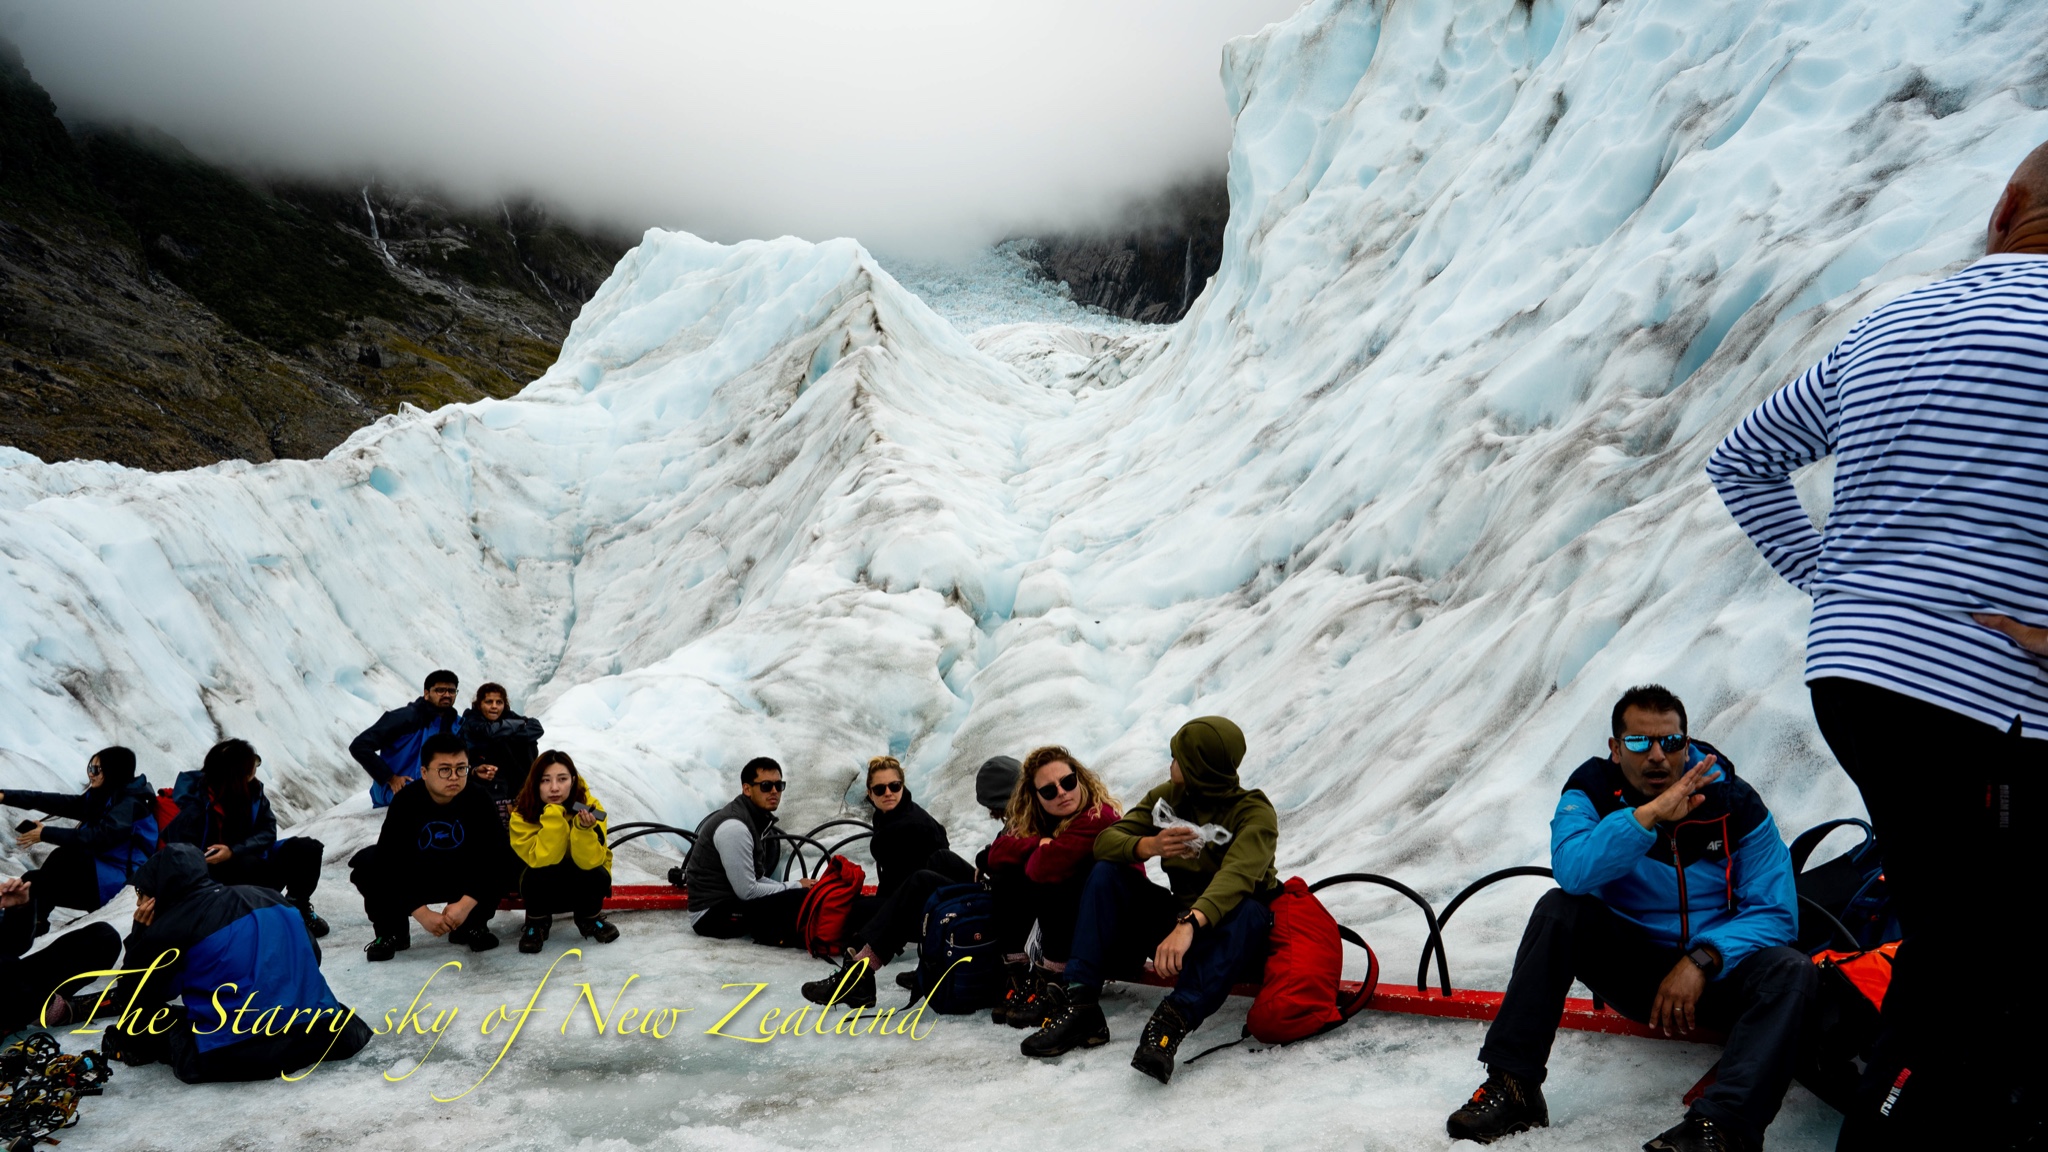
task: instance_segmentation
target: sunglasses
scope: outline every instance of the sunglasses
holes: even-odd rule
[[[751,786],[766,792],[778,792],[784,789],[787,781],[779,780],[758,780]]]
[[[1078,779],[1076,773],[1070,772],[1057,781],[1035,788],[1036,793],[1045,801],[1051,801],[1055,799],[1062,793],[1074,790],[1078,784]]]
[[[878,797],[888,794],[893,794],[901,791],[903,787],[902,781],[877,783],[869,787],[869,792],[873,795]]]
[[[1690,738],[1685,734],[1681,733],[1656,737],[1632,734],[1621,737],[1622,744],[1628,751],[1639,754],[1647,752],[1654,741],[1666,754],[1675,754],[1684,749]]]

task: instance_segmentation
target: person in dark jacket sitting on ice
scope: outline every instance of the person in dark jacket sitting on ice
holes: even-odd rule
[[[246,740],[230,739],[216,744],[205,756],[201,770],[179,774],[172,792],[180,812],[163,832],[164,843],[190,843],[201,849],[213,878],[225,884],[252,884],[280,891],[301,914],[314,937],[325,937],[330,928],[312,907],[311,896],[319,881],[324,848],[320,840],[304,837],[277,839],[277,823],[262,783],[256,777],[262,759]]]
[[[1064,985],[1050,984],[1041,995],[1043,1026],[1020,1045],[1026,1056],[1050,1057],[1111,1039],[1098,999],[1105,979],[1137,975],[1149,956],[1158,975],[1175,981],[1175,989],[1158,1005],[1141,1038],[1131,1064],[1164,1083],[1170,1080],[1181,1041],[1225,1001],[1234,983],[1261,980],[1272,918],[1268,903],[1280,888],[1274,867],[1278,818],[1263,792],[1242,788],[1237,772],[1247,747],[1239,726],[1220,715],[1189,720],[1171,739],[1170,781],[1155,788],[1094,840],[1095,863],[1083,890]],[[1154,886],[1134,864],[1159,857],[1171,890]],[[1162,806],[1170,806],[1175,820],[1167,820]]]
[[[1807,1015],[1818,983],[1813,964],[1796,948],[1797,901],[1790,855],[1765,804],[1713,747],[1689,738],[1684,704],[1663,686],[1632,687],[1613,707],[1608,757],[1588,760],[1568,778],[1552,821],[1552,868],[1559,887],[1540,899],[1522,938],[1504,1000],[1480,1053],[1489,1077],[1446,1124],[1451,1137],[1485,1143],[1549,1122],[1541,1086],[1568,990],[1576,978],[1621,1014],[1675,1036],[1712,1028],[1728,1036],[1716,1078],[1680,1123],[1643,1146],[1652,1152],[1744,1152],[1758,1148],[1800,1062]]]
[[[32,917],[35,937],[48,932],[51,909],[61,907],[94,912],[128,884],[131,876],[156,848],[159,834],[151,786],[146,776],[138,775],[135,752],[116,745],[100,750],[87,763],[87,789],[78,795],[14,789],[0,791],[0,803],[78,821],[75,827],[52,827],[38,821],[17,835],[16,845],[24,849],[41,842],[56,846],[41,866],[22,875],[32,886],[32,901],[0,915]]]
[[[528,774],[540,754],[538,742],[545,732],[539,720],[511,711],[507,691],[502,685],[492,682],[478,687],[471,707],[461,716],[461,733],[468,745],[473,780],[481,782],[508,819],[512,804],[521,794]]]
[[[370,961],[383,961],[410,947],[410,924],[415,920],[430,933],[482,953],[500,943],[488,927],[502,897],[514,887],[518,863],[495,805],[486,792],[470,783],[466,747],[458,735],[438,734],[428,738],[421,749],[420,787],[402,789],[387,811],[377,844],[359,851],[350,861],[352,882],[364,897],[365,909],[376,935],[365,951]]]
[[[946,847],[931,852],[922,866],[897,882],[900,866],[879,867],[888,892],[878,891],[873,911],[855,932],[848,966],[866,960],[867,968],[846,985],[846,993],[835,997],[846,974],[844,970],[802,986],[803,994],[814,1003],[871,1006],[875,1003],[873,972],[893,961],[922,930],[923,911],[932,893],[945,886],[973,882],[978,869]],[[976,799],[992,819],[1001,821],[1019,775],[1019,762],[1013,757],[999,755],[986,759],[976,774]],[[875,823],[879,838],[887,823],[879,813],[880,804],[888,802],[886,777],[875,782],[877,770],[871,763],[869,794],[878,811]],[[897,845],[912,844],[911,849],[888,852],[895,859],[906,861],[915,854],[915,836],[897,840]],[[897,985],[914,992],[917,987],[914,967],[898,974]],[[989,847],[976,858],[985,869]],[[878,797],[875,790],[879,785],[885,793]],[[887,764],[891,758],[877,758]]]
[[[247,885],[227,886],[211,878],[200,849],[187,843],[167,846],[137,871],[135,926],[126,942],[124,968],[129,971],[103,1001],[106,1007],[121,1010],[124,1020],[101,1033],[103,1051],[131,1065],[165,1061],[185,1083],[261,1080],[291,1073],[321,1061],[349,1059],[370,1041],[371,1029],[338,1001],[319,970],[320,954],[299,912],[270,889]],[[168,1012],[169,1030],[150,1033],[160,1008],[175,1000]]]
[[[869,847],[877,869],[877,892],[855,897],[848,920],[849,939],[839,942],[848,948],[844,966],[830,976],[802,984],[801,993],[814,1003],[872,1006],[876,1003],[874,972],[878,966],[876,950],[861,933],[884,911],[897,914],[892,901],[920,871],[930,868],[939,856],[942,869],[959,862],[944,828],[912,799],[901,763],[892,756],[871,757],[866,770],[865,797],[874,811]],[[834,999],[843,984],[844,992]]]
[[[420,748],[429,737],[442,734],[459,735],[462,731],[461,720],[454,709],[459,680],[451,670],[437,669],[425,678],[422,696],[407,705],[387,712],[349,744],[349,753],[372,779],[370,794],[373,807],[387,807],[400,790],[420,778]]]
[[[779,762],[767,757],[756,757],[742,766],[740,795],[705,818],[698,827],[683,873],[693,929],[699,935],[720,939],[751,936],[757,944],[780,947],[798,945],[797,919],[805,890],[813,879],[777,880],[773,874],[781,859],[779,844],[771,838],[785,783]]]
[[[25,955],[33,942],[31,915],[0,917],[0,1037],[30,1026],[57,1027],[85,1015],[92,1003],[78,987],[93,980],[88,974],[114,970],[122,952],[119,932],[109,924],[93,923],[61,934],[32,954]],[[32,884],[19,878],[0,879],[0,910],[28,907],[32,899]]]

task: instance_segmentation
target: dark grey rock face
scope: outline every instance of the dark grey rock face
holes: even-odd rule
[[[1176,187],[1125,212],[1119,224],[1098,231],[1038,237],[1024,253],[1049,279],[1064,282],[1075,301],[1133,320],[1168,324],[1181,318],[1220,265],[1223,230],[1230,210],[1224,175],[1220,173]]]

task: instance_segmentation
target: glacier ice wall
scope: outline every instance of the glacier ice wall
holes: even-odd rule
[[[1131,795],[1163,771],[1165,735],[1200,711],[1234,715],[1252,736],[1246,775],[1281,806],[1283,866],[1313,874],[1369,866],[1441,896],[1486,868],[1544,860],[1551,798],[1572,763],[1601,749],[1608,703],[1629,682],[1665,681],[1792,826],[1857,808],[1812,728],[1799,672],[1806,604],[1757,560],[1698,475],[1706,452],[1735,420],[1877,303],[1971,260],[2004,175],[2048,130],[2048,11],[2033,3],[1603,0],[1313,0],[1294,18],[1226,48],[1222,80],[1235,120],[1225,261],[1187,319],[1164,335],[1012,324],[964,337],[848,241],[715,244],[651,231],[579,318],[556,366],[515,399],[390,416],[321,460],[156,475],[0,453],[0,641],[6,644],[0,776],[59,787],[101,742],[128,741],[163,775],[227,732],[255,738],[293,816],[362,800],[345,740],[437,665],[503,681],[591,771],[614,811],[691,821],[728,790],[732,766],[764,751],[792,766],[794,822],[835,813],[866,755],[902,755],[923,798],[964,836],[978,834],[965,780],[984,755],[1063,741]],[[1466,928],[1496,966],[1526,901],[1506,895]],[[1416,936],[1393,904],[1360,895],[1349,912]]]

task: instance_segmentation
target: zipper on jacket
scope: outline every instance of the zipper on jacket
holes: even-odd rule
[[[1677,881],[1681,935],[1680,951],[1690,951],[1689,908],[1689,901],[1684,873],[1684,865],[1680,854],[1676,826],[1667,833],[1667,840],[1672,852]]]

